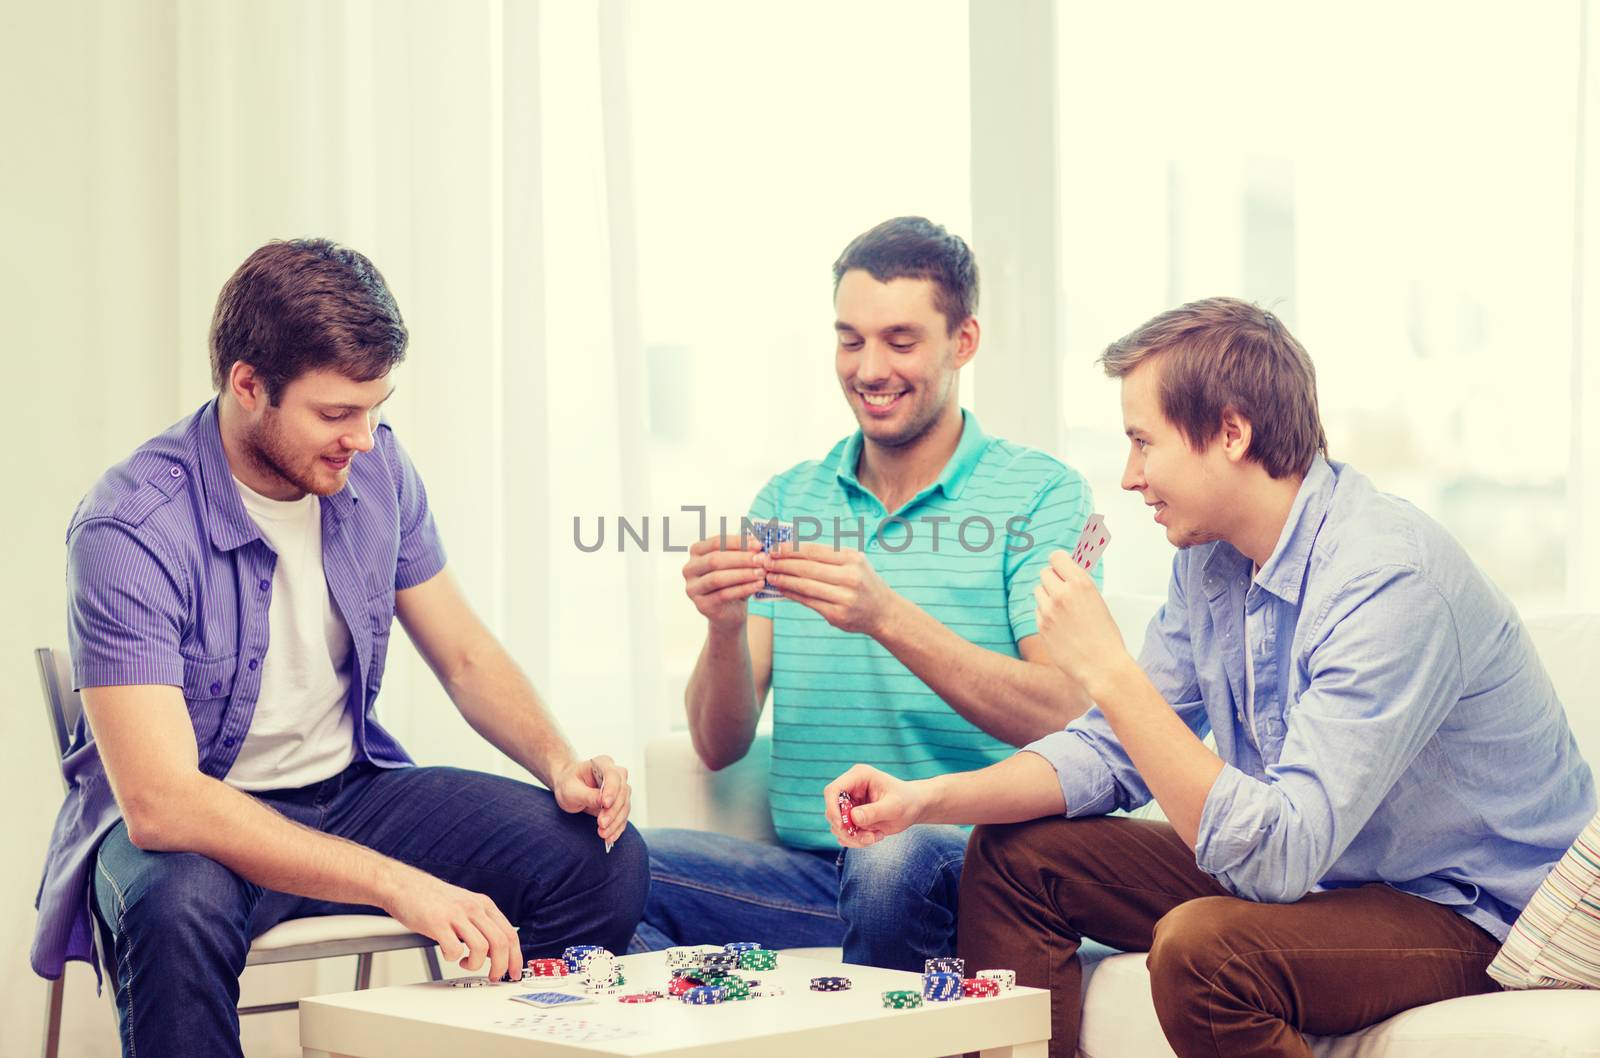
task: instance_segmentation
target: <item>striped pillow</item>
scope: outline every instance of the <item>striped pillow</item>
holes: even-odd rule
[[[1535,893],[1486,972],[1507,988],[1600,988],[1600,814],[1596,814]]]

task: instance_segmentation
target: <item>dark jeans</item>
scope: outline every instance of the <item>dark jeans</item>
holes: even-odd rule
[[[957,897],[967,832],[955,826],[918,826],[863,849],[805,850],[752,842],[719,834],[688,830],[653,828],[646,832],[652,876],[650,897],[631,950],[659,950],[670,946],[748,940],[773,948],[842,946],[844,962],[921,972],[926,958],[954,954]]]
[[[979,827],[973,832],[961,888],[960,947],[969,969],[1012,968],[1019,984],[1051,989],[1051,1057],[1076,1054],[1081,1014],[1079,945],[1084,936],[1126,951],[1147,951],[1152,998],[1166,1039],[1180,1058],[1312,1058],[1303,1034],[1342,1035],[1361,1030],[1413,1006],[1499,989],[1484,971],[1500,946],[1490,934],[1448,908],[1377,883],[1314,893],[1290,904],[1264,904],[1234,897],[1195,864],[1194,854],[1165,822],[1098,816]]]
[[[547,790],[507,778],[443,767],[386,769],[358,762],[339,775],[304,789],[255,795],[267,805],[305,826],[355,842],[457,885],[490,896],[515,927],[526,958],[558,954],[569,944],[594,943],[622,953],[640,916],[648,889],[648,859],[643,841],[631,825],[607,856],[591,815],[563,813]],[[376,908],[338,904],[269,891],[200,854],[147,852],[132,845],[120,821],[99,849],[94,892],[97,913],[111,935],[116,975],[116,1000],[124,1055],[186,1056],[241,1056],[238,1016],[239,977],[252,939],[284,919],[330,914],[379,913]]]

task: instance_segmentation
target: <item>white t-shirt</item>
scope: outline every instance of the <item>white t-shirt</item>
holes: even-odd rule
[[[224,780],[236,788],[255,791],[299,788],[331,777],[345,769],[355,757],[353,720],[346,709],[352,642],[349,630],[335,609],[323,568],[320,500],[312,494],[291,502],[265,498],[235,478],[244,507],[277,557],[268,616],[270,645],[261,663],[261,688],[251,723],[238,756]]]

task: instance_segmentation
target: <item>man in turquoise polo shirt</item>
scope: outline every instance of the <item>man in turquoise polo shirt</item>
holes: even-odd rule
[[[1080,475],[1046,454],[987,436],[958,403],[958,376],[978,351],[977,268],[965,241],[923,218],[896,218],[855,238],[834,265],[838,379],[860,428],[820,460],[803,463],[769,481],[752,504],[750,519],[793,524],[796,540],[768,556],[748,534],[727,533],[695,544],[684,570],[687,594],[708,621],[708,637],[687,688],[686,705],[695,748],[708,767],[720,770],[748,753],[769,687],[774,709],[770,804],[781,847],[688,830],[650,830],[652,888],[634,950],[749,938],[774,948],[842,945],[847,962],[920,970],[925,958],[953,954],[959,881],[968,832],[957,827],[920,827],[870,848],[839,850],[818,802],[826,783],[858,759],[922,778],[994,764],[1084,712],[1089,699],[1043,654],[1032,592],[1052,550],[1073,545],[1092,508],[1090,490]],[[782,599],[752,599],[765,586]]]

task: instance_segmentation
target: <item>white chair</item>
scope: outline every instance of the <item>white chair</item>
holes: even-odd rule
[[[254,939],[246,961],[247,966],[356,955],[355,990],[369,988],[373,954],[386,951],[421,948],[430,980],[441,980],[442,974],[433,940],[411,931],[397,921],[385,915],[352,914],[301,918],[281,922]],[[57,760],[65,757],[82,714],[81,698],[74,688],[69,656],[65,650],[38,648],[35,653]],[[44,1058],[58,1058],[65,980],[65,973],[49,982],[43,1050]],[[239,1007],[240,1015],[297,1010],[297,1001]]]

